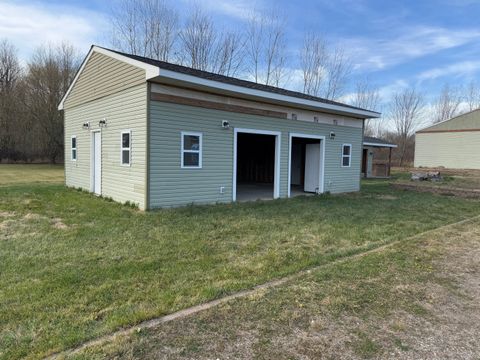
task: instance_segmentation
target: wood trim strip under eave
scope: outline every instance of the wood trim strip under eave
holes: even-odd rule
[[[460,132],[480,132],[480,129],[453,129],[451,130],[422,130],[417,132],[417,134],[426,133],[441,133]]]
[[[194,106],[203,108],[219,110],[231,112],[255,115],[280,118],[285,119],[288,117],[287,113],[268,110],[260,109],[237,105],[227,104],[209,101],[190,98],[172,95],[163,94],[155,93],[151,93],[150,99],[153,101],[157,101],[177,104],[184,105]]]

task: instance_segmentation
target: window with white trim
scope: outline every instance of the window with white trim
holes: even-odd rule
[[[202,133],[194,132],[181,132],[181,168],[202,168]]]
[[[131,132],[130,130],[126,130],[121,132],[121,165],[128,166],[130,166],[131,162]]]
[[[348,144],[343,144],[342,147],[342,167],[350,167],[351,165],[351,155],[352,145]]]
[[[77,140],[76,135],[72,135],[74,136],[71,136],[71,159],[72,161],[76,161],[77,159]]]

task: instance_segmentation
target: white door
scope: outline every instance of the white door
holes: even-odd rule
[[[320,190],[320,143],[316,143],[312,144],[306,144],[305,167],[304,192],[319,192]]]
[[[93,174],[92,179],[93,177],[93,189],[94,193],[100,195],[101,193],[101,167],[102,163],[101,154],[101,132],[93,132],[93,152],[94,150],[93,159],[92,170]]]

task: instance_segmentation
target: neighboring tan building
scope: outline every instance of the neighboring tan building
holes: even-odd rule
[[[287,197],[299,194],[330,192],[334,193],[358,191],[360,187],[363,129],[364,119],[379,117],[379,113],[308,95],[110,50],[93,45],[59,107],[64,112],[65,130],[65,177],[67,186],[84,189],[120,202],[131,202],[144,209],[185,205]]]
[[[430,126],[421,130],[416,133],[415,142],[415,158],[414,163],[415,167],[439,167],[465,169],[480,169],[480,109],[478,109]]]

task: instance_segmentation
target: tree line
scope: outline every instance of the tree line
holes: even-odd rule
[[[389,99],[382,98],[379,88],[367,77],[353,84],[353,63],[341,45],[333,45],[315,31],[307,31],[295,50],[287,46],[286,17],[274,10],[268,12],[252,11],[241,28],[222,28],[199,5],[192,5],[183,18],[166,0],[120,0],[112,7],[108,45],[120,51],[183,65],[228,76],[239,77],[267,85],[290,88],[296,83],[295,90],[332,100],[339,100],[362,108],[383,111],[384,119],[366,122],[366,134],[385,137],[399,145],[394,155],[398,163],[403,165],[413,159],[413,132],[427,121],[442,121],[468,108],[472,109],[480,106],[480,93],[475,82],[462,89],[446,85],[432,104],[426,104],[424,95],[414,88],[407,88],[391,95]],[[63,120],[57,106],[75,75],[81,63],[80,53],[73,45],[66,43],[41,45],[24,64],[19,60],[17,48],[5,39],[0,42],[0,161],[40,161],[61,162],[63,158]],[[383,110],[381,104],[387,104]]]

